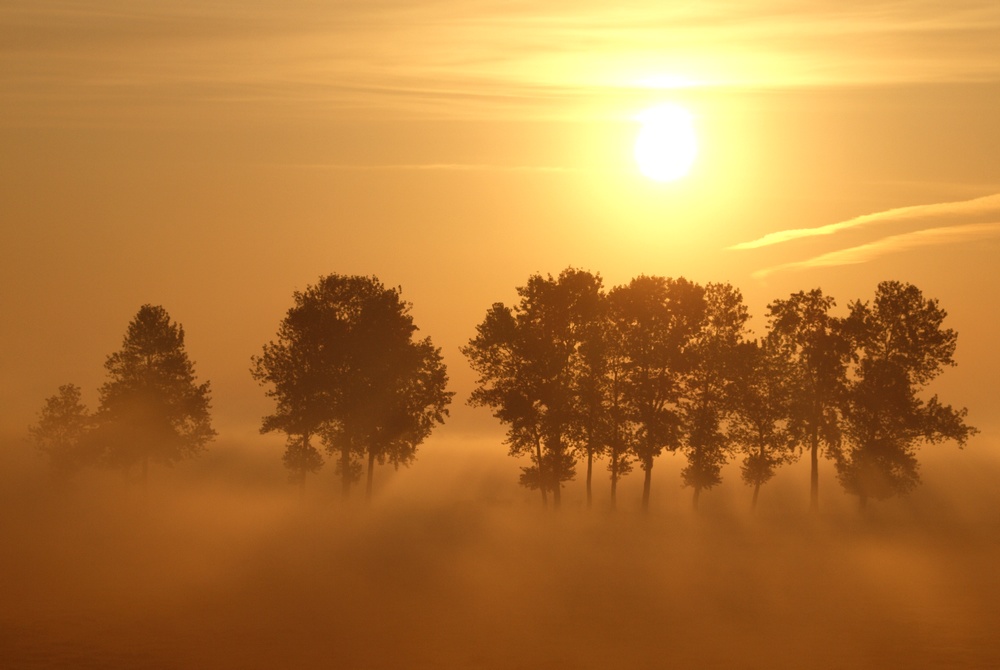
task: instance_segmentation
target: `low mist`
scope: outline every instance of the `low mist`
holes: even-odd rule
[[[762,490],[757,512],[750,512],[750,492],[730,465],[721,486],[704,493],[697,513],[678,477],[681,457],[662,456],[654,468],[651,513],[640,514],[641,473],[634,473],[620,486],[618,511],[610,512],[604,463],[596,466],[594,506],[587,510],[581,473],[566,486],[562,510],[543,509],[539,495],[517,486],[518,466],[497,443],[453,437],[431,439],[409,469],[379,468],[372,503],[364,503],[363,489],[344,502],[331,467],[308,479],[303,492],[288,483],[279,463],[280,445],[254,452],[223,439],[199,458],[171,469],[152,468],[146,488],[116,472],[84,471],[68,482],[54,482],[28,445],[8,440],[2,447],[0,653],[4,667],[145,668],[490,668],[725,667],[774,668],[986,667],[999,664],[1000,532],[999,465],[985,436],[966,449],[926,448],[922,454],[924,485],[908,497],[870,505],[863,515],[839,489],[830,464],[821,473],[821,512],[808,513],[808,471],[802,463],[786,468]]]

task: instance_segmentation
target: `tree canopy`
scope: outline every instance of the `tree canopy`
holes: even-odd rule
[[[38,449],[48,457],[53,474],[58,477],[63,477],[96,460],[91,441],[85,440],[93,424],[93,418],[82,401],[81,389],[73,384],[67,384],[59,387],[57,394],[46,399],[37,422],[29,427],[29,437]]]
[[[953,357],[957,341],[957,332],[942,327],[946,314],[935,299],[926,299],[916,286],[894,281],[879,283],[872,303],[857,301],[851,303],[846,328],[853,345],[853,368],[844,405],[843,420],[846,445],[837,452],[836,464],[839,478],[847,491],[857,494],[863,507],[869,498],[880,499],[907,492],[919,482],[916,446],[921,442],[937,442],[951,438],[962,445],[978,431],[965,423],[966,410],[941,404],[936,395],[925,401],[918,393],[947,367],[955,364]]]
[[[595,347],[600,347],[599,324],[603,295],[600,277],[588,272],[569,268],[556,277],[532,275],[524,286],[517,289],[521,301],[512,308],[496,302],[477,328],[477,334],[462,350],[480,378],[470,398],[470,404],[492,407],[495,416],[508,426],[507,443],[513,455],[529,454],[533,464],[522,469],[521,482],[527,487],[540,490],[544,501],[551,492],[555,506],[559,505],[562,483],[575,477],[573,449],[593,455],[599,448],[599,430],[593,415],[598,391],[590,386],[594,381]]]
[[[263,418],[261,432],[281,431],[290,437],[283,462],[299,477],[319,468],[321,458],[309,441],[317,436],[336,461],[345,496],[361,473],[360,458],[368,458],[368,491],[370,495],[375,462],[406,466],[414,457],[416,448],[445,417],[452,394],[446,390],[447,374],[441,355],[428,338],[417,340],[409,303],[402,300],[399,288],[387,288],[375,277],[330,274],[293,295],[294,303],[279,326],[277,339],[264,345],[262,355],[252,357],[251,373],[276,403],[275,412]]]
[[[105,363],[108,379],[99,390],[100,405],[95,417],[95,437],[101,445],[108,465],[129,468],[141,464],[144,479],[150,462],[168,465],[199,453],[216,434],[211,425],[209,382],[197,383],[193,364],[186,354],[182,325],[173,322],[164,307],[145,304],[129,324],[120,350],[108,356]]]
[[[818,461],[821,454],[836,460],[840,481],[850,492],[881,497],[904,491],[916,481],[915,443],[955,438],[961,445],[975,430],[964,424],[965,410],[955,410],[933,398],[923,402],[917,392],[952,362],[956,334],[941,326],[945,313],[911,286],[889,281],[880,285],[874,305],[851,303],[849,317],[834,316],[835,300],[818,289],[796,293],[767,305],[768,328],[761,340],[747,341],[749,314],[739,290],[727,283],[698,284],[682,278],[640,276],[605,293],[598,275],[570,268],[557,277],[534,274],[517,291],[521,301],[511,307],[495,302],[463,351],[480,378],[468,402],[489,408],[507,428],[506,442],[513,456],[528,456],[532,464],[522,468],[521,483],[558,499],[562,484],[575,476],[578,457],[587,459],[587,504],[591,501],[592,460],[606,457],[611,478],[611,506],[615,507],[617,483],[637,462],[644,472],[642,508],[648,508],[653,464],[663,452],[683,451],[688,461],[681,473],[682,482],[693,489],[695,506],[700,492],[721,483],[723,467],[737,452],[742,452],[741,476],[753,489],[753,504],[778,467],[806,451],[810,454],[810,508],[818,506]]]

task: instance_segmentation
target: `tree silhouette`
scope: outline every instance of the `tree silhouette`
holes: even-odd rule
[[[681,472],[683,483],[693,489],[693,505],[696,509],[701,491],[721,483],[721,470],[729,456],[730,442],[723,425],[730,405],[736,361],[745,333],[745,325],[749,317],[740,292],[729,284],[711,283],[705,287],[703,317],[687,348],[691,362],[688,373],[685,377],[681,406],[686,442],[684,449],[689,463]]]
[[[788,360],[776,352],[770,340],[743,343],[736,359],[735,381],[732,387],[728,434],[744,456],[741,466],[741,476],[746,484],[753,487],[752,508],[756,508],[760,487],[772,478],[777,467],[794,459],[794,443],[788,429],[789,398],[788,377]]]
[[[608,459],[607,467],[610,477],[610,504],[613,511],[617,506],[617,485],[621,479],[632,471],[637,452],[635,423],[629,419],[629,408],[626,397],[626,382],[628,367],[628,361],[623,330],[616,327],[608,317],[603,333],[602,343],[604,355],[603,360],[605,375],[600,389],[602,393],[602,412],[603,420],[600,425],[603,429],[605,446],[604,452]]]
[[[182,326],[172,321],[163,307],[146,304],[142,306],[128,326],[121,350],[108,356],[105,365],[109,377],[99,390],[100,405],[96,415],[95,437],[104,449],[107,464],[128,469],[140,464],[144,483],[148,478],[149,462],[171,465],[179,460],[199,453],[216,434],[211,425],[209,383],[197,384],[193,365],[184,349],[184,331]]]
[[[957,332],[942,327],[947,313],[932,299],[925,299],[918,287],[895,281],[879,283],[873,304],[857,301],[851,304],[846,329],[855,348],[853,369],[844,404],[844,429],[847,445],[836,453],[838,476],[845,489],[858,496],[861,507],[865,507],[869,498],[882,499],[909,491],[919,482],[916,446],[925,441],[934,443],[953,438],[962,446],[977,430],[965,423],[966,409],[957,410],[941,404],[936,395],[924,402],[917,394],[947,367],[955,365],[953,357],[957,341]]]
[[[289,436],[284,463],[303,477],[320,466],[308,440],[319,435],[328,452],[335,455],[345,497],[361,472],[360,458],[368,459],[367,495],[371,494],[375,462],[405,465],[414,459],[416,448],[444,418],[453,393],[446,391],[447,373],[439,351],[428,338],[413,340],[416,329],[409,311],[411,305],[401,299],[399,289],[387,288],[374,277],[331,274],[292,296],[295,303],[279,326],[277,340],[264,345],[262,355],[253,357],[251,373],[257,381],[268,388],[265,394],[276,400],[276,412],[263,419],[261,432],[282,431]]]
[[[324,462],[323,457],[315,447],[310,444],[308,435],[290,434],[287,438],[285,452],[283,456],[283,463],[288,471],[290,482],[298,484],[300,489],[304,490],[307,475],[316,473],[321,469]]]
[[[608,440],[607,375],[607,331],[606,300],[600,276],[570,268],[561,273],[558,281],[563,293],[569,300],[570,315],[568,324],[575,350],[572,356],[571,386],[574,400],[569,418],[568,439],[576,451],[584,457],[586,464],[586,499],[588,508],[592,505],[592,479],[594,459],[606,453]]]
[[[37,423],[29,427],[29,437],[36,447],[48,457],[53,475],[61,479],[86,465],[93,464],[97,455],[93,449],[93,441],[85,439],[93,424],[93,418],[81,400],[81,389],[73,384],[67,384],[59,387],[57,394],[47,398],[39,415]]]
[[[546,505],[550,492],[556,507],[560,504],[562,483],[575,477],[574,449],[588,454],[588,480],[594,454],[599,451],[598,390],[593,387],[601,373],[599,359],[600,336],[597,324],[601,309],[601,279],[587,272],[568,268],[557,277],[532,275],[524,286],[517,289],[521,301],[512,309],[496,302],[477,328],[477,334],[462,350],[480,377],[469,401],[471,405],[492,407],[495,417],[508,426],[506,442],[513,456],[529,455],[533,465],[522,468],[521,483],[531,489],[539,489]]]
[[[840,444],[840,424],[838,411],[844,394],[850,345],[844,335],[841,321],[829,313],[835,304],[834,298],[824,295],[819,288],[807,292],[794,293],[787,300],[775,300],[766,307],[769,321],[768,345],[788,361],[789,413],[788,431],[795,442],[810,451],[810,510],[818,511],[818,461],[821,451],[829,457]]]
[[[626,420],[621,427],[644,472],[642,510],[648,510],[653,460],[665,449],[673,451],[680,447],[682,438],[682,417],[679,405],[685,376],[689,373],[692,365],[690,347],[699,330],[705,311],[704,288],[682,278],[676,280],[649,276],[639,276],[624,286],[614,287],[608,295],[611,326],[623,352],[621,368],[621,403]]]

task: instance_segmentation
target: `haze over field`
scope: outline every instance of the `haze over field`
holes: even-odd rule
[[[0,655],[23,667],[583,667],[677,665],[768,667],[982,667],[1000,663],[998,600],[1000,437],[996,327],[1000,313],[1000,5],[990,1],[732,3],[409,1],[354,3],[97,0],[81,10],[53,0],[0,0],[0,420]],[[762,490],[756,515],[736,462],[691,512],[690,490],[681,487],[682,454],[658,457],[648,518],[640,515],[641,470],[624,477],[612,515],[604,460],[595,467],[594,509],[587,511],[580,466],[557,515],[517,481],[525,461],[507,457],[503,428],[486,408],[466,405],[478,378],[461,352],[494,302],[513,304],[531,274],[557,275],[569,266],[600,274],[608,290],[642,274],[731,284],[742,292],[754,337],[765,334],[768,303],[820,286],[844,317],[852,300],[870,300],[884,279],[912,283],[949,312],[944,325],[959,333],[955,361],[923,393],[968,411],[968,422],[980,430],[962,450],[951,441],[920,448],[922,487],[858,513],[827,459],[820,463],[820,514],[809,515],[808,457],[783,468]],[[341,501],[332,457],[300,495],[282,468],[283,437],[258,432],[274,405],[248,371],[301,291],[329,274],[376,276],[410,303],[418,334],[440,347],[454,401],[409,468],[377,470],[372,505]],[[26,438],[46,398],[73,382],[90,410],[98,408],[107,355],[119,350],[130,319],[145,304],[162,305],[180,325],[199,381],[211,381],[211,422],[218,435],[201,457],[150,470],[149,491],[113,471],[89,469],[57,486]],[[636,141],[655,109],[680,109],[691,130],[681,164],[636,165]]]

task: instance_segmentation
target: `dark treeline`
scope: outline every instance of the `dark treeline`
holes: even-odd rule
[[[946,312],[912,285],[891,281],[878,284],[873,301],[850,301],[846,317],[834,316],[835,300],[816,289],[770,302],[764,336],[752,338],[741,291],[729,285],[643,275],[605,292],[600,274],[569,268],[557,277],[534,275],[519,289],[517,305],[494,304],[463,351],[479,378],[468,403],[489,408],[505,427],[511,455],[529,457],[520,481],[558,508],[563,485],[585,468],[587,504],[591,505],[594,464],[604,462],[610,478],[612,508],[617,504],[617,484],[637,466],[643,473],[642,509],[649,507],[654,462],[663,452],[682,452],[687,459],[681,475],[697,506],[700,493],[721,483],[723,465],[740,458],[742,479],[753,489],[753,504],[778,467],[809,453],[811,465],[811,508],[818,506],[818,461],[822,457],[833,459],[841,485],[865,503],[908,491],[919,482],[916,449],[922,443],[954,439],[961,445],[977,431],[965,422],[966,411],[921,397],[921,390],[953,362],[957,333],[942,326]],[[251,373],[275,402],[274,412],[263,419],[261,432],[281,432],[287,437],[283,460],[292,481],[301,484],[324,465],[323,451],[332,458],[345,495],[366,471],[369,497],[376,464],[408,465],[435,426],[444,422],[452,396],[443,359],[429,338],[418,339],[408,303],[374,277],[331,275],[297,293],[275,336],[252,361]],[[200,452],[213,437],[208,382],[199,384],[184,348],[184,330],[159,306],[144,305],[129,325],[121,350],[107,357],[108,380],[99,390],[99,407],[93,414],[82,404],[80,388],[68,383],[46,401],[29,435],[59,476],[92,464],[140,471],[145,482],[150,462],[169,465]]]
[[[739,290],[726,283],[697,284],[687,280],[644,276],[605,292],[599,275],[570,268],[557,277],[534,275],[518,291],[517,305],[494,304],[463,351],[480,377],[469,404],[488,407],[507,428],[506,442],[513,456],[528,456],[531,464],[522,469],[521,482],[558,506],[563,483],[575,478],[579,464],[584,464],[588,505],[591,501],[594,459],[606,460],[611,482],[611,506],[616,506],[617,482],[637,465],[644,473],[642,508],[648,509],[654,461],[663,452],[683,452],[687,460],[681,474],[696,506],[701,492],[720,483],[723,466],[731,459],[740,458],[742,479],[753,488],[753,502],[778,467],[808,453],[811,464],[811,508],[818,507],[818,458],[833,459],[841,485],[865,506],[868,501],[907,492],[918,483],[917,445],[951,439],[963,444],[976,430],[965,423],[966,412],[920,396],[920,391],[953,362],[957,333],[942,326],[946,311],[911,285],[889,280],[878,285],[873,301],[850,301],[846,317],[832,315],[835,300],[816,289],[771,302],[767,307],[767,331],[754,340],[747,328],[749,315]]]

